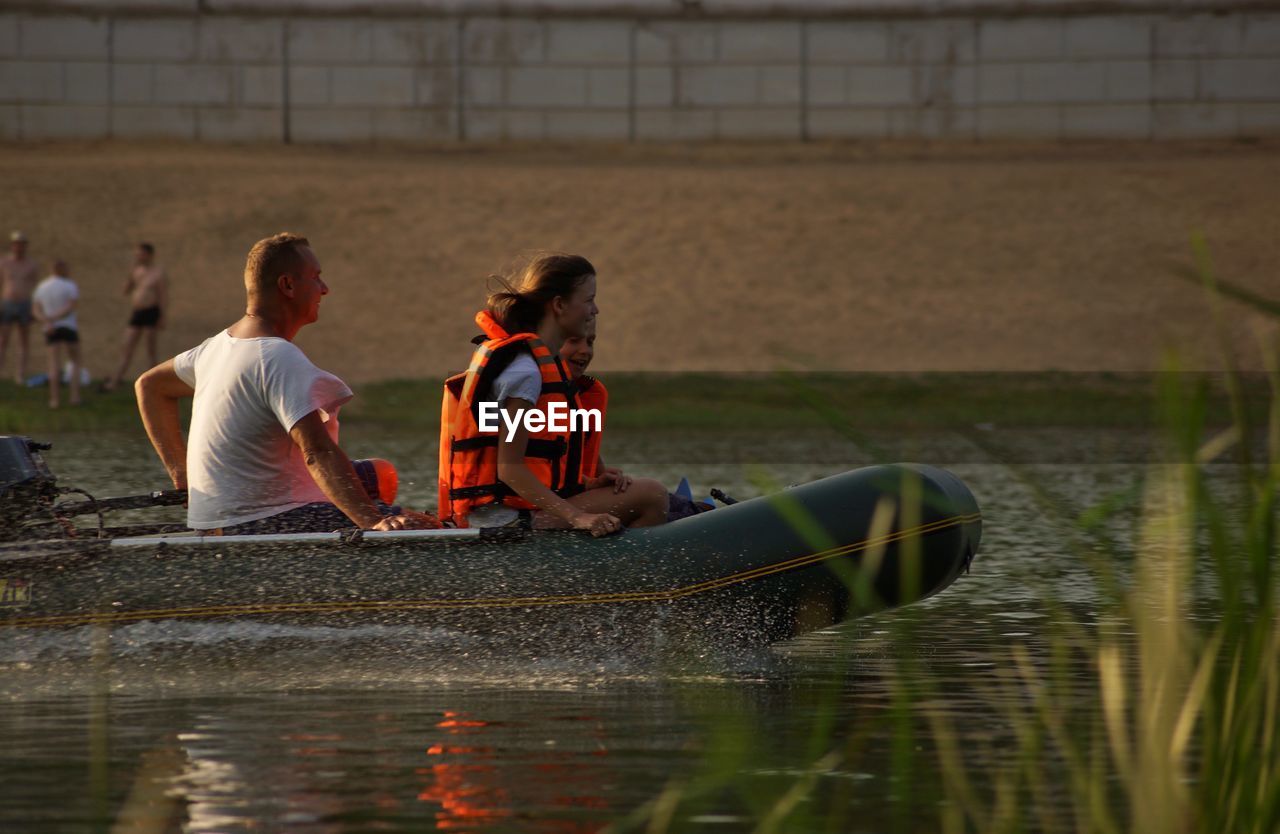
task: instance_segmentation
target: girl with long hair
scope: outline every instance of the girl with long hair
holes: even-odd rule
[[[549,417],[558,402],[562,411],[578,407],[574,384],[558,355],[567,337],[584,337],[599,311],[595,301],[597,279],[594,267],[582,256],[555,253],[536,256],[514,277],[496,277],[499,287],[475,319],[485,333],[467,371],[446,382],[440,453],[441,516],[468,525],[479,510],[501,504],[523,512],[534,527],[572,527],[600,536],[618,532],[624,527],[657,525],[666,521],[667,493],[664,486],[648,478],[606,483],[594,478],[588,490],[584,482],[583,431],[531,430],[526,414],[542,411],[541,425],[550,426]],[[480,431],[481,405],[493,402],[506,414],[497,433]],[[510,439],[504,426],[523,415]]]

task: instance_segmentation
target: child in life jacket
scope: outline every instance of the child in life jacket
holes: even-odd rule
[[[581,420],[553,426],[554,413],[581,408],[576,387],[558,354],[567,338],[584,336],[597,314],[595,269],[584,257],[547,253],[533,258],[514,280],[496,278],[503,288],[492,294],[475,319],[482,330],[468,370],[446,380],[442,410],[440,454],[440,515],[463,527],[478,522],[480,517],[505,507],[519,511],[536,528],[572,527],[600,536],[618,532],[625,526],[651,526],[666,521],[668,496],[664,486],[652,479],[628,479],[624,487],[595,473],[584,453],[586,429]],[[495,429],[495,411],[501,414]]]
[[[587,488],[611,487],[618,492],[625,492],[634,480],[619,469],[606,467],[600,454],[602,435],[607,416],[608,392],[601,380],[586,373],[593,358],[596,338],[596,323],[594,319],[583,336],[569,336],[560,350],[560,356],[577,387],[577,397],[581,408],[599,409],[601,416],[600,431],[588,431],[584,443],[584,483]],[[668,493],[667,521],[672,521],[714,509],[714,505],[709,500],[697,501],[676,493]]]

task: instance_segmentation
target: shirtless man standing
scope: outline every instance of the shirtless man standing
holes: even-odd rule
[[[3,368],[12,326],[17,325],[19,336],[17,361],[13,378],[17,384],[22,385],[26,377],[29,343],[29,332],[32,319],[32,295],[38,279],[38,264],[26,256],[28,239],[21,231],[13,231],[10,236],[11,254],[0,261],[0,369]]]
[[[127,371],[140,338],[145,334],[147,355],[149,367],[157,365],[157,332],[163,325],[163,315],[167,300],[167,277],[162,267],[155,263],[155,250],[152,244],[144,242],[138,244],[135,256],[135,264],[125,285],[123,292],[131,297],[131,315],[126,329],[121,362],[115,374],[103,387],[108,391],[118,386]]]

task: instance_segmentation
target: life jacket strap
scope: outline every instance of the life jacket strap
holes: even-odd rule
[[[501,481],[493,483],[466,487],[454,488],[449,489],[449,498],[454,499],[462,499],[492,496],[499,500],[503,498],[516,495],[517,493]],[[560,497],[567,499],[583,491],[579,485],[573,485],[565,488],[552,490]]]
[[[494,482],[494,483],[449,489],[449,495],[451,499],[461,499],[491,496],[498,498],[516,494],[502,482]]]
[[[542,394],[559,394],[564,396],[568,399],[577,394],[578,388],[573,382],[551,382],[543,381],[541,387]],[[575,401],[570,400],[571,404]]]
[[[538,438],[529,438],[524,457],[529,457],[553,460],[563,457],[568,449],[566,442],[562,439],[549,440]],[[454,452],[469,451],[480,449],[497,447],[499,438],[495,435],[481,435],[475,437],[451,440],[451,448]]]

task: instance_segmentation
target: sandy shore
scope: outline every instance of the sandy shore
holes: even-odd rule
[[[794,368],[853,370],[1144,370],[1159,367],[1162,347],[1173,343],[1190,352],[1193,367],[1215,366],[1210,310],[1202,291],[1176,275],[1193,264],[1190,235],[1205,233],[1220,277],[1273,298],[1280,297],[1280,143],[1154,145],[808,146],[513,148],[285,148],[106,143],[3,146],[0,226],[26,230],[37,258],[66,257],[82,287],[81,320],[90,366],[99,375],[111,368],[128,305],[119,293],[135,240],[152,240],[174,280],[172,317],[161,343],[166,356],[189,347],[234,319],[242,308],[243,255],[255,240],[279,230],[299,231],[311,237],[333,292],[299,341],[318,363],[353,381],[438,375],[465,366],[486,276],[523,250],[554,248],[586,254],[600,270],[599,370],[756,370]],[[1256,335],[1264,320],[1230,301],[1222,308],[1244,366],[1262,367]]]

